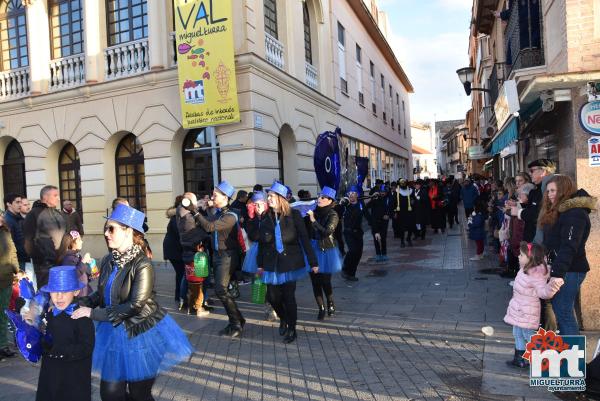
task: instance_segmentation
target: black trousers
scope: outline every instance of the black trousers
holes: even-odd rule
[[[185,274],[185,263],[181,260],[177,260],[169,259],[169,261],[172,265],[175,271],[175,287],[174,296],[177,303],[180,299],[185,297],[181,297],[180,293],[181,285],[181,281]],[[186,295],[188,294],[183,294]]]
[[[331,281],[331,274],[321,273],[316,273],[311,272],[310,275],[313,291],[314,296],[318,306],[323,308],[324,304],[323,293],[325,296],[329,305],[333,300],[333,291]]]
[[[451,229],[455,223],[457,224],[459,223],[458,216],[458,209],[457,205],[453,204],[448,204],[446,208],[448,225],[449,225]]]
[[[376,255],[387,255],[387,233],[389,224],[389,220],[383,220],[380,224],[380,228],[381,228],[379,233],[381,237],[380,241],[375,240],[375,234],[373,234],[373,237],[375,245]]]
[[[394,213],[394,217],[392,219],[392,227],[394,234],[394,238],[400,238],[401,232],[401,225],[402,225],[399,213]]]
[[[151,394],[152,387],[155,381],[155,377],[147,380],[135,382],[112,382],[100,381],[100,393],[102,401],[155,401]]]
[[[231,277],[239,263],[239,253],[236,251],[227,251],[218,251],[214,252],[215,260],[215,293],[222,303],[229,318],[229,323],[231,326],[242,327],[245,321],[234,299],[228,290]]]
[[[470,217],[474,210],[474,208],[473,207],[469,208],[466,208],[465,206],[465,215],[467,218]]]
[[[297,282],[293,281],[278,285],[268,285],[267,290],[267,299],[279,317],[281,321],[286,323],[291,328],[295,328],[297,320],[297,305],[295,297],[296,283]]]
[[[349,232],[345,232],[344,237],[348,250],[344,258],[343,263],[343,271],[348,275],[354,277],[363,252],[363,235],[362,231],[357,233]]]

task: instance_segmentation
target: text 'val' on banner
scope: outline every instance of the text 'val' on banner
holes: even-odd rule
[[[232,10],[232,0],[174,0],[179,87],[184,128],[193,128],[218,125],[241,121],[240,117],[237,94],[234,54]]]

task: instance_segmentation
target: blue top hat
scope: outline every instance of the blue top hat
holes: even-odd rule
[[[277,181],[274,181],[272,185],[268,190],[267,188],[267,192],[273,192],[285,198],[287,198],[288,190],[285,186]]]
[[[287,191],[287,193],[286,197],[289,196],[293,196],[293,193],[290,187],[286,185],[285,187]]]
[[[327,186],[324,186],[321,191],[320,196],[328,197],[329,198],[333,200],[335,200],[336,194],[336,190]]]
[[[217,189],[229,198],[233,198],[233,196],[235,192],[235,188],[230,184],[226,181],[225,180],[220,183],[219,184],[216,188]]]
[[[145,214],[138,210],[129,206],[121,204],[118,204],[112,212],[110,216],[104,218],[106,219],[115,221],[128,227],[130,227],[139,232],[144,233],[143,225],[145,218]]]
[[[359,187],[357,185],[353,185],[348,188],[347,193],[349,193],[353,192],[358,194],[360,191]]]
[[[39,291],[48,292],[68,292],[80,290],[86,285],[79,281],[75,266],[58,266],[50,269],[49,272],[49,279],[48,284],[42,287]]]
[[[260,191],[261,192],[257,192],[253,193],[251,200],[253,202],[265,201],[265,196],[264,192]]]

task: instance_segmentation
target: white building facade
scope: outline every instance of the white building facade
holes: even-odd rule
[[[315,139],[320,133],[340,126],[348,155],[370,157],[370,179],[408,177],[412,170],[409,95],[413,89],[379,27],[380,11],[360,0],[234,0],[233,7],[236,74],[241,117],[240,123],[192,130],[182,129],[173,28],[173,9],[169,1],[147,0],[1,0],[0,5],[0,41],[2,69],[0,73],[0,163],[3,171],[0,194],[19,193],[37,200],[40,188],[48,183],[59,187],[62,199],[71,199],[83,214],[86,236],[99,238],[112,200],[119,195],[146,212],[150,229],[147,235],[157,257],[162,257],[161,246],[167,222],[164,213],[179,193],[210,191],[216,180],[226,179],[239,189],[250,189],[255,183],[269,185],[278,178],[294,189],[318,189],[312,161]],[[95,254],[105,251],[103,241],[86,241]]]

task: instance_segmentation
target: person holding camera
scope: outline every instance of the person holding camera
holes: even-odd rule
[[[191,212],[195,220],[195,223],[207,232],[212,234],[213,253],[215,270],[215,293],[223,304],[229,318],[229,324],[218,333],[232,338],[241,337],[245,321],[233,297],[228,290],[229,285],[232,274],[240,263],[240,245],[238,241],[238,216],[229,209],[229,202],[235,192],[235,188],[226,181],[222,181],[213,191],[211,200],[216,210],[216,214],[206,217],[199,213],[195,204],[190,201],[183,200],[181,205]]]

